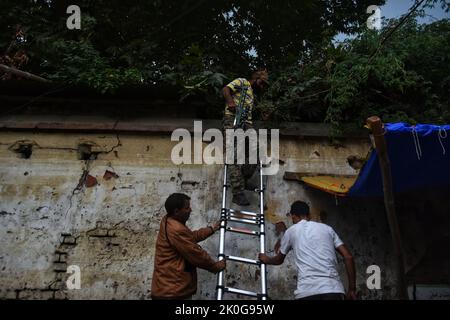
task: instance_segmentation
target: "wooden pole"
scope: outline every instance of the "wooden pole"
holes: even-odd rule
[[[47,83],[50,83],[50,81],[46,79],[32,74],[24,71],[19,70],[13,67],[10,67],[3,64],[0,64],[0,71],[7,73],[15,74],[15,75],[31,80]]]
[[[374,116],[367,119],[367,124],[373,135],[373,141],[378,155],[383,184],[384,199],[387,216],[393,242],[396,266],[397,284],[397,291],[399,299],[404,300],[408,300],[404,262],[404,256],[400,232],[396,214],[392,179],[391,170],[385,137],[384,136],[385,131],[384,130],[383,124],[379,117]]]

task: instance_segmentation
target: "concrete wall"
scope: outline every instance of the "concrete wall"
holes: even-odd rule
[[[55,298],[84,299],[149,299],[155,242],[160,220],[165,213],[163,205],[168,195],[174,192],[184,192],[192,198],[191,205],[193,210],[188,226],[194,229],[219,220],[222,188],[222,166],[173,165],[170,158],[171,150],[175,143],[170,141],[170,135],[87,134],[64,132],[56,133],[0,132],[0,269],[0,298],[39,299]],[[276,223],[285,222],[289,227],[292,222],[284,215],[294,200],[307,200],[311,205],[314,219],[332,225],[355,256],[358,270],[357,286],[363,298],[390,299],[395,293],[391,268],[391,243],[382,201],[362,202],[338,199],[324,193],[308,189],[296,182],[283,180],[284,171],[339,174],[357,174],[346,162],[349,155],[367,156],[369,145],[367,140],[344,140],[341,147],[332,146],[326,138],[292,138],[282,138],[279,157],[285,162],[278,174],[268,178],[266,219],[268,252],[272,253],[274,244],[282,235],[276,231]],[[290,254],[282,267],[268,267],[269,296],[274,299],[292,299],[297,276],[292,257]],[[258,290],[260,276],[256,267],[228,263],[227,283],[243,289]],[[246,236],[232,234],[227,242],[227,253],[256,259],[258,247],[257,241]],[[216,276],[200,269],[196,299],[214,299]],[[374,263],[382,268],[382,290],[367,290],[365,269]],[[81,270],[81,290],[68,290],[65,283],[68,275],[65,268],[70,265],[78,265]],[[90,144],[98,159],[78,161],[78,148],[79,144]],[[216,256],[218,251],[219,233],[201,244],[211,255]],[[30,159],[22,159],[15,151],[22,142],[34,145]],[[341,276],[345,282],[345,271],[341,262]]]

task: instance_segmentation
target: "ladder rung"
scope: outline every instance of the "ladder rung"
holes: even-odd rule
[[[259,261],[245,258],[234,256],[226,256],[226,259],[232,261],[246,263],[255,265],[259,265],[260,264]]]
[[[259,296],[258,293],[244,290],[238,289],[233,288],[225,287],[225,291],[231,293],[244,295],[257,298]]]
[[[259,217],[251,217],[245,216],[244,218],[244,216],[239,214],[229,213],[227,216],[227,218],[233,217],[234,218],[245,219],[253,221],[258,222],[261,220]]]
[[[259,217],[260,215],[260,213],[249,212],[247,211],[243,211],[231,209],[226,209],[231,213],[242,215],[250,216],[255,217]]]
[[[255,225],[259,225],[259,222],[255,221],[257,220],[244,219],[231,217],[227,219],[229,220],[227,221],[233,222],[237,222],[246,224]]]
[[[259,236],[259,232],[246,229],[236,228],[231,227],[227,227],[226,229],[227,231],[239,233],[244,234]]]

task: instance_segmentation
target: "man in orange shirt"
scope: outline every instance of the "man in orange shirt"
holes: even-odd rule
[[[154,267],[152,282],[151,293],[152,299],[190,299],[197,290],[197,267],[207,270],[214,273],[221,271],[225,268],[225,260],[219,261],[213,260],[207,252],[200,247],[197,243],[206,239],[212,235],[220,228],[220,223],[194,231],[192,231],[185,225],[191,213],[190,202],[190,198],[186,195],[178,193],[174,193],[168,197],[165,203],[167,214],[161,221],[156,243]]]

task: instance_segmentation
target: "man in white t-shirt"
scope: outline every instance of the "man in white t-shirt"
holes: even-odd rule
[[[294,293],[295,299],[310,300],[343,300],[345,296],[345,291],[337,270],[337,262],[336,251],[340,253],[344,259],[348,280],[348,287],[346,298],[351,300],[356,299],[356,287],[355,264],[352,256],[346,247],[332,228],[326,224],[310,221],[309,214],[309,207],[305,202],[297,201],[292,204],[290,214],[294,225],[288,228],[282,239],[280,248],[276,256],[270,257],[264,254],[260,254],[259,258],[261,262],[269,265],[282,265],[288,252],[292,249],[295,256],[295,262],[298,272],[297,288]]]

